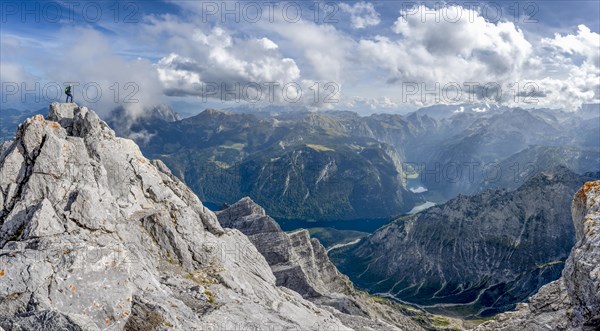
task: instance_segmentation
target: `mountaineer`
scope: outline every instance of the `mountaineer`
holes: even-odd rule
[[[72,84],[69,85],[69,86],[65,88],[65,92],[67,96],[66,98],[66,102],[69,102],[69,98],[71,99],[71,103],[73,102],[72,89]]]

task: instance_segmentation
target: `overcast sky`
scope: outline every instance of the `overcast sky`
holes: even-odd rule
[[[167,1],[95,2],[63,1],[19,2],[3,1],[1,5],[0,55],[2,88],[2,107],[27,108],[39,97],[41,105],[63,96],[57,90],[67,82],[76,82],[75,99],[102,111],[123,103],[135,113],[147,105],[166,103],[189,111],[249,104],[303,105],[318,108],[346,109],[367,112],[401,111],[438,103],[452,104],[484,102],[526,107],[549,107],[575,110],[583,103],[598,103],[600,96],[600,1],[453,2],[450,6],[437,2],[355,2]],[[24,88],[38,92],[25,93]]]

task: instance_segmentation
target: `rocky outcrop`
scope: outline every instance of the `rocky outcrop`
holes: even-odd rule
[[[600,181],[586,183],[580,190],[575,197],[573,205],[573,221],[575,226],[578,242],[571,253],[567,261],[563,275],[565,285],[573,306],[573,326],[588,325],[600,326]]]
[[[475,329],[479,331],[504,330],[598,330],[600,326],[600,181],[586,182],[574,197],[572,208],[573,222],[576,230],[577,242],[566,262],[561,278],[541,288],[539,292],[530,298],[528,303],[519,304],[518,310],[498,315],[493,321],[486,322]]]
[[[346,276],[342,275],[328,258],[325,248],[315,239],[311,239],[307,231],[302,229],[291,233],[284,233],[276,222],[270,217],[266,215],[264,209],[257,205],[249,198],[244,198],[228,208],[216,213],[219,221],[223,227],[238,229],[248,237],[268,262],[277,280],[277,285],[283,286],[297,292],[307,299],[318,305],[331,311],[344,322],[351,322],[353,328],[364,330],[416,330],[421,329],[415,323],[388,305],[377,302],[367,294],[356,290]]]
[[[526,299],[544,285],[559,278],[566,259],[576,240],[571,218],[571,198],[583,183],[596,177],[576,175],[564,167],[538,174],[515,191],[491,190],[470,197],[460,196],[446,203],[416,214],[400,218],[379,230],[356,245],[341,248],[331,252],[331,257],[341,271],[352,279],[357,285],[370,291],[420,305],[431,312],[469,316],[488,316],[514,308],[515,304]]]
[[[354,322],[343,322],[336,314],[304,299],[297,292],[276,285],[276,279],[265,259],[245,235],[234,229],[223,229],[212,212],[206,209],[192,191],[174,176],[162,162],[147,160],[133,141],[116,137],[111,129],[91,110],[72,104],[52,103],[47,119],[37,115],[20,125],[14,141],[1,145],[0,158],[0,329],[11,330],[49,329],[90,330],[108,329],[116,330],[283,329],[348,329]]]

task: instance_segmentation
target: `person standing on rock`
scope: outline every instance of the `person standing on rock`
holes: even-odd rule
[[[65,92],[67,96],[66,95],[66,100],[67,104],[69,102],[69,98],[71,99],[71,103],[73,102],[72,89],[72,84],[69,85],[69,86],[65,88]]]

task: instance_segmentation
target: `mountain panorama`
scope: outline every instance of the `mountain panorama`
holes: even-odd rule
[[[600,1],[500,1],[418,2],[363,0],[341,1],[80,1],[0,1],[0,331],[288,331],[600,331]]]
[[[564,165],[533,175],[516,189],[491,189],[469,196],[461,195],[439,205],[394,220],[352,244],[326,247],[306,229],[286,231],[258,204],[247,196],[214,212],[205,207],[197,195],[162,161],[147,159],[134,141],[119,137],[93,110],[73,104],[51,103],[47,115],[34,115],[19,125],[13,140],[3,142],[0,151],[1,180],[0,265],[0,329],[5,330],[171,330],[239,329],[364,330],[439,330],[462,329],[491,330],[595,330],[600,323],[600,266],[600,182],[598,173],[576,174]],[[326,232],[334,242],[347,231]],[[200,116],[233,116],[211,111]],[[293,124],[306,121],[305,114]]]

